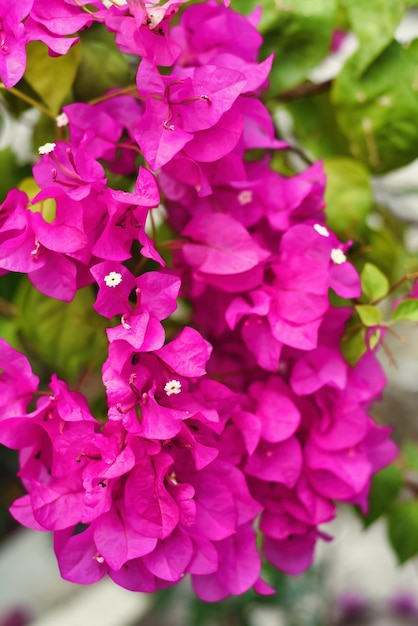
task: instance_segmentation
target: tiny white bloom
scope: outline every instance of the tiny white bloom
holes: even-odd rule
[[[177,485],[178,483],[175,472],[173,471],[168,477],[172,484]]]
[[[344,264],[342,263],[346,262],[347,258],[343,251],[339,248],[335,248],[331,250],[331,258],[334,263],[339,265],[340,264]]]
[[[122,276],[120,273],[112,271],[107,275],[104,277],[104,281],[106,285],[106,286],[114,288],[122,282]]]
[[[176,395],[180,393],[181,391],[181,382],[173,379],[173,380],[168,381],[165,385],[164,390],[168,397],[174,394]]]
[[[92,559],[97,561],[99,564],[103,564],[105,561],[104,557],[101,554],[97,553],[92,557]]]
[[[64,127],[69,124],[69,119],[66,113],[64,112],[63,112],[57,116],[56,119],[56,123],[59,128]]]
[[[324,237],[329,237],[329,232],[327,228],[326,227],[319,224],[315,224],[313,227],[316,232],[320,235]]]
[[[54,143],[46,143],[38,148],[38,153],[42,155],[44,154],[48,154],[54,151],[56,144]]]
[[[121,317],[121,324],[125,330],[131,330],[132,328],[132,326],[127,322],[127,318],[126,314],[123,314]]]
[[[253,200],[253,194],[252,190],[244,190],[239,193],[238,198],[240,205],[245,205],[249,203]]]

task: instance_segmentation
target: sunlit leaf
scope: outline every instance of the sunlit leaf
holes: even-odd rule
[[[392,508],[388,516],[388,529],[390,541],[400,563],[404,562],[418,553],[418,501],[409,501],[405,502],[398,502]]]
[[[361,273],[362,292],[368,301],[374,301],[385,297],[389,290],[389,282],[386,276],[374,265],[370,263],[366,263]]]
[[[62,104],[73,84],[81,57],[81,49],[80,44],[73,46],[65,55],[57,57],[51,57],[48,53],[48,48],[41,42],[35,41],[28,44],[27,49],[27,66],[25,74],[25,79],[31,86],[36,91],[54,115],[59,113]]]

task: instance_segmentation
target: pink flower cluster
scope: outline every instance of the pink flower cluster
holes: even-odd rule
[[[360,296],[360,280],[346,256],[348,248],[325,225],[323,194],[325,179],[320,163],[289,179],[275,172],[271,165],[273,151],[287,146],[276,139],[270,115],[258,97],[271,67],[271,57],[258,64],[261,37],[256,29],[257,14],[247,18],[212,0],[184,9],[176,26],[169,25],[182,0],[170,0],[164,5],[134,0],[119,8],[89,2],[98,12],[83,12],[84,1],[63,0],[47,3],[27,0],[14,12],[2,10],[3,79],[9,86],[23,45],[35,35],[53,48],[49,40],[72,42],[66,36],[99,19],[114,34],[121,51],[140,56],[136,91],[130,95],[109,94],[98,104],[72,103],[63,108],[69,123],[69,140],[45,146],[33,173],[41,192],[30,201],[24,192],[12,190],[0,209],[0,271],[24,272],[41,293],[69,302],[82,286],[96,284],[96,312],[115,321],[107,331],[109,350],[102,371],[108,414],[94,418],[84,397],[53,375],[48,392],[38,393],[38,380],[24,356],[0,342],[0,442],[20,451],[20,477],[28,493],[11,506],[14,517],[31,528],[54,531],[55,549],[63,578],[80,583],[94,583],[106,574],[127,589],[149,592],[174,584],[190,573],[196,594],[210,602],[254,588],[262,594],[272,590],[262,579],[258,532],[264,557],[284,572],[297,575],[311,565],[316,539],[326,537],[319,527],[335,516],[335,500],[366,506],[372,474],[392,460],[396,451],[388,429],[377,427],[367,413],[370,403],[380,395],[386,380],[373,353],[368,352],[354,368],[343,360],[339,344],[351,309],[330,306],[329,289],[346,299]],[[158,243],[145,228],[162,193],[169,228],[176,234],[169,269],[165,266]],[[110,188],[102,162],[113,172],[138,176],[132,193]],[[189,303],[192,313],[176,334],[164,322],[176,313],[178,295]],[[143,267],[142,258],[152,259],[157,269],[143,273],[128,269]],[[138,153],[147,166],[137,169]],[[45,215],[52,202],[54,215]]]

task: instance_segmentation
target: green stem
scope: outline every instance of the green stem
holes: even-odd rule
[[[111,92],[109,92],[103,95],[88,101],[88,104],[92,105],[97,104],[115,97],[122,95],[131,95],[135,97],[140,97],[138,93],[136,85],[129,85],[129,86],[121,88]]]
[[[330,79],[321,83],[304,83],[295,88],[281,93],[276,96],[276,100],[281,101],[292,101],[299,98],[302,98],[324,92],[329,90],[334,80]]]
[[[4,298],[0,297],[0,315],[10,319],[17,317],[18,313],[16,307],[9,302]]]
[[[418,278],[418,272],[415,272],[410,274],[406,273],[405,274],[404,276],[391,286],[387,293],[383,296],[369,303],[373,305],[377,304],[386,298],[405,282],[409,280],[413,280]]]
[[[15,87],[6,88],[6,86],[2,83],[0,83],[0,89],[3,89],[13,94],[20,99],[35,108],[36,108],[55,121],[56,117],[50,110],[39,102],[35,100]]]

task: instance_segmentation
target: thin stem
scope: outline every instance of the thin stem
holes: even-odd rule
[[[404,343],[406,342],[406,339],[401,335],[388,326],[386,326],[388,333],[389,333],[395,337],[399,342]]]
[[[314,164],[315,161],[311,160],[299,147],[289,144],[289,146],[284,150],[288,150],[292,152],[298,156],[306,163],[310,166]]]
[[[18,312],[15,306],[14,306],[4,298],[0,296],[0,315],[5,317],[11,319],[15,318],[18,314]]]
[[[20,99],[25,102],[36,108],[55,121],[56,121],[56,116],[46,107],[26,94],[22,92],[18,89],[14,87],[7,88],[3,83],[0,83],[0,89],[3,89],[13,94]]]
[[[131,95],[140,99],[145,99],[138,94],[137,87],[136,85],[129,85],[129,86],[118,89],[88,101],[88,104],[92,105],[97,104],[118,96],[123,95]]]
[[[80,0],[74,0],[75,4],[80,7],[83,11],[92,16],[96,19],[102,20],[105,18],[98,16],[96,16],[95,12],[91,11],[87,6],[83,5],[78,1]]]
[[[97,364],[100,358],[103,354],[103,349],[104,348],[100,347],[93,357],[86,369],[80,378],[76,386],[75,391],[79,392],[85,383],[87,379],[93,371]]]
[[[134,272],[133,271],[134,276],[139,276],[140,273],[142,269],[145,265],[149,259],[146,257],[142,256],[139,261],[135,267]]]
[[[136,151],[136,152],[142,156],[143,156],[143,153],[140,148],[136,145],[127,143],[128,142],[120,142],[122,143],[118,143],[117,146],[119,148],[125,148]]]
[[[275,98],[279,101],[292,101],[299,98],[303,98],[310,95],[315,95],[315,94],[324,92],[329,90],[334,80],[330,79],[321,83],[305,83],[293,89],[291,89],[280,94]]]
[[[382,341],[381,345],[391,365],[395,367],[397,370],[398,366],[397,363],[393,355],[393,354],[389,348],[385,343],[386,342]]]
[[[167,249],[172,250],[181,249],[185,243],[181,240],[167,240],[162,242],[158,243],[158,249]]]
[[[418,272],[416,272],[409,274],[407,273],[400,279],[390,287],[389,291],[385,295],[380,298],[377,299],[370,303],[371,304],[376,304],[380,302],[387,297],[392,293],[405,282],[409,280],[413,280],[418,278]]]

